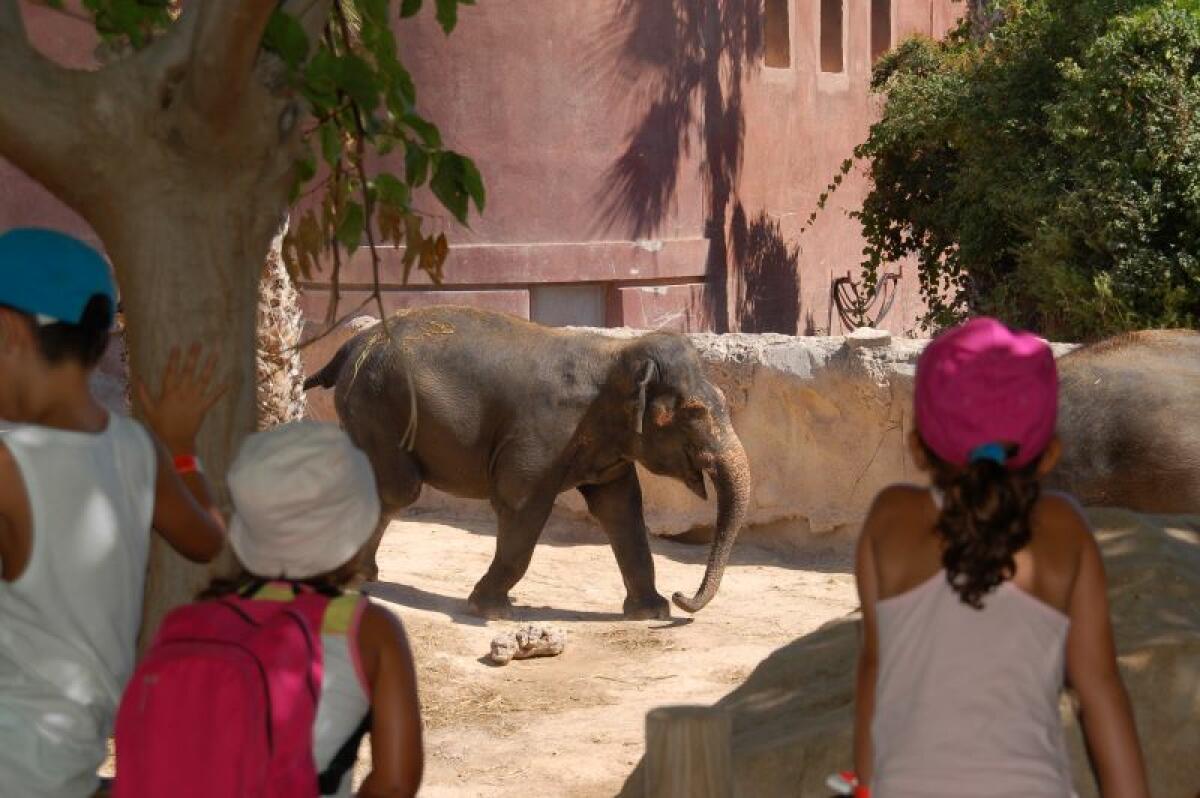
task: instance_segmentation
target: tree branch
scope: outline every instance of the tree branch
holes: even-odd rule
[[[86,169],[89,131],[93,110],[93,76],[85,72],[66,69],[52,63],[33,48],[27,37],[18,0],[0,0],[0,84],[4,87],[0,94],[0,154],[79,211],[89,181]]]
[[[266,26],[276,6],[275,0],[205,0],[200,6],[192,43],[190,68],[186,87],[187,95],[196,111],[218,127],[222,127],[237,107],[251,77]]]

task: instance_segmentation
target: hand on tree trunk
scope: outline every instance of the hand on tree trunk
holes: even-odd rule
[[[200,343],[192,343],[181,366],[181,353],[178,347],[172,349],[162,380],[162,386],[157,398],[152,396],[142,380],[138,379],[138,391],[143,415],[149,427],[174,455],[194,454],[196,437],[207,413],[227,390],[227,383],[211,388],[218,357],[212,352],[206,360],[203,368],[197,371],[202,351]]]

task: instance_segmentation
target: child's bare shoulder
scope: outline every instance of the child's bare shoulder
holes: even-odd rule
[[[883,488],[876,496],[868,514],[864,529],[864,534],[874,537],[885,531],[901,528],[905,525],[900,523],[920,516],[929,501],[929,488],[911,484],[897,483]]]
[[[360,625],[360,640],[376,650],[407,645],[407,640],[403,625],[396,615],[384,607],[368,600],[363,612]]]
[[[1094,542],[1090,524],[1077,500],[1071,495],[1054,491],[1044,491],[1033,509],[1032,520],[1036,537],[1043,546],[1048,545],[1065,553],[1076,554],[1084,547]]]
[[[895,483],[885,487],[877,494],[871,509],[871,513],[883,513],[906,512],[916,505],[922,505],[928,500],[929,488],[907,483]]]

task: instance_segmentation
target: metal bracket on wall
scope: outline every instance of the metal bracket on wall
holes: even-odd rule
[[[841,321],[845,329],[856,329],[860,327],[876,327],[887,315],[894,303],[902,274],[890,272],[884,274],[870,287],[863,286],[853,281],[848,271],[845,276],[833,279],[831,286],[831,295],[832,303],[837,309]]]

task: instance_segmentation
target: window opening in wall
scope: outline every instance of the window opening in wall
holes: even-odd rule
[[[535,285],[531,287],[531,320],[549,326],[574,326],[605,327],[607,286],[600,284]]]
[[[788,4],[790,0],[765,0],[764,13],[765,43],[765,63],[767,67],[785,68],[790,66],[790,36]]]
[[[843,71],[843,0],[821,0],[820,38],[821,68],[822,72],[832,72],[839,73]]]
[[[871,0],[871,47],[872,61],[876,60],[891,48],[891,0]]]

